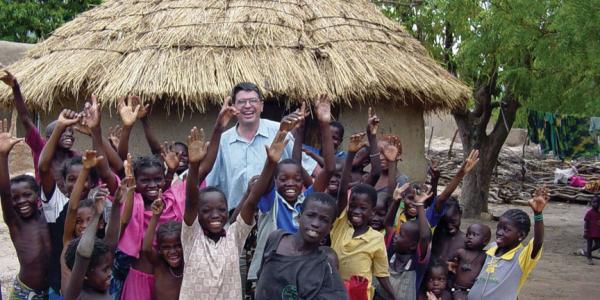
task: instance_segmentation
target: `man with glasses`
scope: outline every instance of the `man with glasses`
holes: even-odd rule
[[[249,181],[252,177],[260,174],[267,158],[265,147],[271,144],[280,126],[279,122],[260,118],[264,105],[259,88],[253,83],[244,82],[236,85],[232,91],[232,103],[238,111],[236,126],[223,133],[220,143],[217,157],[214,167],[206,179],[207,186],[215,186],[224,192],[227,198],[229,211],[235,209],[245,192]],[[315,161],[303,154],[302,165],[308,173],[312,174],[316,165]],[[289,141],[281,159],[292,158],[293,140],[292,134],[288,134]]]

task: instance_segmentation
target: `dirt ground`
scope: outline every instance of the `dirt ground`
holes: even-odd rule
[[[574,251],[584,246],[584,242],[582,238],[582,219],[588,207],[576,204],[550,203],[545,212],[545,241],[543,253],[541,260],[528,279],[520,294],[519,299],[600,299],[600,287],[592,274],[600,270],[600,260],[593,266],[588,266],[584,257],[572,255]],[[3,298],[7,299],[10,286],[18,271],[19,266],[14,248],[10,239],[7,227],[3,221],[0,225],[0,276]],[[33,172],[29,150],[26,145],[20,143],[11,155],[11,175]],[[507,209],[515,207],[529,211],[529,207],[490,204],[490,210],[493,215],[497,216]],[[484,221],[472,219],[464,219],[462,225],[463,232],[472,223],[479,222],[488,224],[494,233],[496,226],[496,222]]]

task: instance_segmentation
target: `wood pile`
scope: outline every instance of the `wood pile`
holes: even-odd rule
[[[572,187],[568,184],[554,183],[554,169],[567,169],[571,167],[570,163],[557,160],[538,157],[531,151],[527,152],[523,155],[504,147],[501,152],[498,159],[498,165],[494,171],[490,185],[489,202],[500,203],[527,203],[537,186],[546,185],[550,192],[552,201],[573,202],[583,204],[587,204],[594,194],[583,188]],[[441,172],[440,185],[445,185],[458,170],[462,163],[463,155],[461,148],[454,150],[450,159],[446,150],[441,151],[432,149],[429,156],[432,160],[436,161]],[[573,162],[578,171],[578,175],[584,178],[588,184],[587,189],[592,189],[592,185],[596,182],[595,193],[600,192],[600,162],[596,159]]]

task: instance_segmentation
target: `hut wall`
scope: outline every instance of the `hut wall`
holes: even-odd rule
[[[381,119],[380,132],[386,134],[393,134],[398,135],[401,139],[403,150],[402,159],[404,160],[398,164],[398,168],[412,180],[425,180],[427,162],[424,155],[425,151],[424,140],[425,140],[423,111],[415,107],[393,107],[383,104],[373,105],[374,110]],[[341,109],[339,121],[345,126],[345,141],[351,134],[359,132],[365,131],[368,112],[368,106],[361,106],[355,105],[353,108],[345,107]]]

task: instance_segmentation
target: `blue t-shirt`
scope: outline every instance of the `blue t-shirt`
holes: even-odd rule
[[[303,144],[303,148],[321,156],[322,156],[322,154],[321,150],[311,146]],[[346,158],[347,152],[343,151],[338,151],[335,153],[335,157],[339,158],[344,159]]]
[[[296,217],[301,213],[305,197],[313,192],[312,186],[306,189],[298,198],[297,202],[293,206],[277,193],[275,185],[269,193],[262,196],[259,202],[258,207],[261,213],[268,213],[274,206],[276,200],[277,202],[277,212],[276,219],[277,229],[282,229],[291,233],[296,233],[299,226]]]

